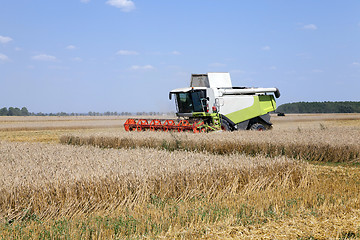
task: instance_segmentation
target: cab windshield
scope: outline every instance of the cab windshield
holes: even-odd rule
[[[180,113],[205,112],[205,106],[203,106],[203,102],[206,97],[206,91],[204,90],[195,90],[197,91],[193,91],[176,93],[176,99],[178,111]]]

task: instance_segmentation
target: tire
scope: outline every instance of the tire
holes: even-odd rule
[[[221,130],[226,131],[232,131],[232,129],[230,127],[229,123],[224,119],[222,119],[221,124]]]
[[[265,131],[266,129],[267,128],[263,125],[259,123],[254,123],[256,124],[251,125],[250,130],[257,131]]]

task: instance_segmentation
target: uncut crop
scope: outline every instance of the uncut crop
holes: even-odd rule
[[[91,134],[65,135],[60,138],[60,143],[75,145],[91,145],[106,148],[127,148],[144,147],[171,150],[204,151],[214,154],[224,154],[241,153],[253,156],[259,154],[270,157],[281,156],[286,156],[292,158],[323,162],[340,162],[355,163],[359,162],[360,152],[360,131],[341,129],[323,129],[321,130],[283,131],[251,132],[253,131],[225,132],[214,132],[206,134],[149,132],[139,132],[104,134]]]
[[[106,203],[102,201],[111,195],[116,204],[125,203],[131,198],[142,195],[137,201],[143,201],[152,194],[163,197],[190,197],[202,194],[209,196],[235,191],[240,191],[252,181],[263,182],[256,188],[261,188],[276,184],[288,184],[295,187],[299,185],[304,177],[306,170],[303,165],[284,158],[266,159],[262,157],[250,158],[240,155],[235,155],[219,158],[213,155],[188,152],[171,152],[152,150],[103,150],[91,147],[74,147],[68,146],[22,143],[10,143],[2,142],[0,148],[2,168],[0,174],[1,198],[1,217],[11,219],[19,217],[24,209],[28,208],[40,214],[40,218],[61,214],[58,207],[65,208],[67,212],[72,206],[73,200],[79,203],[95,204],[94,208],[107,208],[110,201]],[[74,208],[73,212],[79,211],[86,212],[87,209],[78,209]]]
[[[81,218],[98,213],[103,216],[130,209],[143,208],[147,204],[168,199],[172,201],[189,201],[193,199],[205,199],[209,200],[261,191],[274,188],[293,189],[307,186],[312,181],[306,164],[283,158],[268,159],[263,157],[248,157],[238,154],[221,157],[205,153],[183,152],[175,151],[171,152],[152,149],[102,149],[86,146],[78,147],[61,145],[26,143],[16,143],[0,142],[0,159],[2,167],[0,171],[0,219],[2,223],[14,224],[35,219],[41,221],[68,218]],[[140,233],[144,233],[148,227],[145,220],[138,228]],[[194,218],[186,221],[200,221],[195,215]],[[181,224],[179,218],[175,224]]]

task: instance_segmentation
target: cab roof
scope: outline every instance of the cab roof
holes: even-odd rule
[[[170,91],[170,94],[175,93],[181,93],[188,92],[192,90],[205,90],[208,88],[204,87],[189,87],[185,88],[180,88],[174,89]]]

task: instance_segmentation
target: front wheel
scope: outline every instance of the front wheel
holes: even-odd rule
[[[231,129],[229,123],[225,120],[223,119],[221,122],[221,130],[226,131],[231,131]]]
[[[251,125],[250,130],[259,131],[265,131],[266,129],[267,128],[263,125],[259,123],[254,123],[256,124]]]

